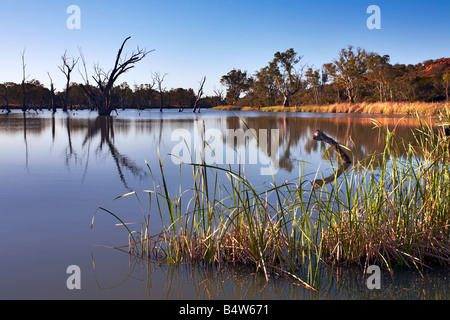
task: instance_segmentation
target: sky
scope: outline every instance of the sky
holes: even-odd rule
[[[25,52],[26,72],[29,80],[36,79],[48,87],[50,83],[47,73],[51,75],[58,91],[64,88],[64,76],[57,66],[61,64],[61,57],[66,50],[68,55],[78,57],[80,47],[84,55],[89,73],[96,63],[106,71],[112,68],[118,50],[124,39],[131,36],[124,50],[129,54],[138,47],[153,51],[133,69],[118,79],[117,85],[126,81],[132,87],[136,84],[151,83],[151,72],[167,73],[164,83],[167,89],[182,87],[196,89],[201,78],[206,75],[205,93],[213,95],[213,89],[221,87],[220,78],[235,67],[251,74],[267,65],[277,51],[285,51],[292,47],[302,58],[302,63],[317,68],[337,58],[340,50],[350,45],[391,57],[391,63],[415,64],[430,59],[450,57],[450,0],[435,1],[363,0],[342,1],[320,0],[310,1],[296,0],[275,1],[255,0],[133,0],[125,1],[111,0],[71,1],[59,0],[0,0],[0,83],[8,81],[20,83],[22,79],[22,67],[21,52]],[[380,9],[380,29],[369,29],[366,24],[372,13],[366,13],[369,5],[377,5]],[[80,29],[68,29],[67,20],[72,21],[73,12],[66,12],[71,5],[79,6]],[[83,82],[78,69],[73,72],[73,82]]]

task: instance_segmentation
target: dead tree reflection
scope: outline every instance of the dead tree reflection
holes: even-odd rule
[[[101,153],[106,146],[115,163],[119,177],[125,188],[131,191],[131,189],[125,177],[125,172],[129,172],[136,178],[142,179],[148,174],[143,169],[139,167],[125,155],[121,153],[115,145],[114,136],[114,124],[113,126],[114,119],[110,116],[99,116],[94,120],[88,122],[88,127],[87,132],[82,144],[83,148],[87,147],[88,154],[87,155],[89,160],[90,152],[90,144],[99,134],[100,138],[100,142],[95,152]],[[88,162],[87,161],[85,170],[87,170]]]

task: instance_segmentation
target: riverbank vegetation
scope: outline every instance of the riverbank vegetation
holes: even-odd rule
[[[304,58],[292,48],[276,52],[268,63],[252,73],[238,68],[233,69],[219,79],[199,78],[199,86],[195,88],[175,88],[167,89],[164,82],[169,75],[157,71],[149,74],[149,83],[131,85],[126,82],[120,82],[120,75],[135,67],[138,62],[146,57],[151,51],[138,48],[128,56],[123,52],[127,37],[117,53],[116,62],[110,61],[110,72],[104,70],[97,65],[90,76],[86,67],[87,63],[80,48],[79,57],[71,57],[65,51],[61,58],[59,68],[67,81],[59,92],[53,83],[52,75],[48,74],[48,79],[36,79],[26,74],[26,54],[22,52],[23,79],[21,83],[7,82],[0,84],[0,97],[3,101],[2,107],[7,111],[17,108],[23,111],[31,109],[69,110],[74,109],[89,109],[96,110],[101,114],[110,114],[112,110],[121,109],[174,108],[180,110],[230,106],[237,109],[302,111],[331,110],[327,112],[347,112],[382,113],[407,113],[414,109],[436,108],[440,105],[424,105],[425,102],[449,102],[450,74],[450,58],[440,58],[428,60],[414,64],[391,63],[389,55],[372,52],[351,46],[342,49],[332,61],[326,62],[321,66],[303,64]],[[84,82],[78,83],[73,81],[73,70],[79,69]],[[211,80],[214,88],[211,93],[204,88],[205,82],[211,87]],[[415,108],[418,103],[421,107]]]
[[[221,82],[226,88],[226,104],[241,107],[255,107],[259,108],[275,106],[292,107],[298,107],[312,105],[328,105],[344,103],[405,102],[436,102],[449,101],[450,67],[450,58],[444,58],[423,61],[414,65],[397,63],[391,64],[389,55],[383,55],[360,48],[350,46],[342,49],[333,61],[325,63],[321,66],[317,67],[303,63],[303,57],[291,48],[283,52],[277,52],[271,61],[253,74],[235,68],[221,78]]]
[[[327,184],[317,184],[307,178],[302,169],[298,177],[290,181],[277,182],[275,178],[263,186],[254,186],[244,167],[236,169],[212,166],[205,163],[187,164],[192,170],[192,188],[171,192],[165,176],[164,158],[160,159],[159,168],[149,168],[153,178],[153,187],[142,193],[148,201],[148,212],[144,209],[142,194],[132,192],[119,197],[136,196],[142,209],[143,221],[135,231],[131,225],[121,220],[118,214],[104,208],[99,210],[112,215],[128,232],[129,244],[123,248],[133,255],[163,263],[176,264],[184,263],[224,265],[250,265],[264,274],[267,280],[274,276],[283,276],[309,289],[317,290],[318,275],[325,269],[340,266],[365,268],[374,264],[394,273],[396,268],[405,267],[420,271],[437,265],[450,266],[450,208],[449,139],[444,127],[424,124],[417,117],[417,126],[412,133],[412,139],[404,140],[396,136],[395,129],[391,130],[374,120],[373,124],[385,137],[384,150],[352,165],[347,170],[338,170],[341,165],[330,158],[330,163],[336,170],[336,178]],[[155,215],[160,217],[161,231],[150,235],[150,219]],[[399,150],[406,150],[406,154],[398,154]],[[321,179],[319,171],[315,177]]]
[[[262,107],[254,107],[244,106],[244,107],[229,105],[213,107],[214,110],[249,111],[276,112],[300,112],[323,113],[344,113],[367,114],[405,115],[436,116],[442,113],[445,109],[450,107],[450,104],[445,102],[435,102],[431,103],[425,102],[376,102],[372,103],[366,102],[360,103],[337,103],[326,105],[305,105],[293,107],[274,106]]]

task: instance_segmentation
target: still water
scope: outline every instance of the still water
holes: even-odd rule
[[[230,163],[229,155],[235,155],[234,164],[244,164],[247,175],[256,186],[274,178],[278,181],[292,180],[304,173],[313,180],[316,174],[332,174],[329,162],[324,155],[325,145],[312,139],[314,130],[319,129],[351,149],[354,161],[382,151],[384,138],[374,127],[371,117],[388,126],[397,126],[397,135],[408,137],[412,123],[409,118],[354,115],[204,111],[200,114],[174,111],[120,111],[111,117],[98,117],[96,113],[87,111],[51,114],[47,111],[23,112],[0,113],[0,299],[358,299],[362,298],[403,299],[450,299],[449,270],[426,271],[424,278],[412,271],[399,271],[393,278],[383,273],[381,290],[368,290],[358,270],[339,270],[322,274],[325,284],[319,294],[297,287],[282,279],[275,279],[266,284],[264,277],[249,270],[234,268],[221,269],[196,266],[159,266],[130,259],[129,255],[103,246],[120,246],[127,243],[127,235],[110,215],[96,213],[94,226],[91,230],[91,220],[99,206],[112,210],[127,222],[141,221],[141,213],[136,198],[113,199],[127,192],[149,189],[153,184],[146,162],[154,171],[158,180],[158,160],[163,157],[166,177],[173,189],[191,187],[191,176],[181,174],[189,165],[178,166],[177,160],[187,155],[183,145],[189,146],[190,156],[195,156],[195,149],[204,133],[215,134],[210,142],[215,148],[215,162]],[[246,140],[229,142],[226,134],[240,128],[246,133],[253,128],[261,141],[267,138],[266,148],[258,148],[255,136],[250,134]],[[81,271],[81,290],[67,290],[66,281],[69,276],[66,272],[69,265],[78,265]],[[261,169],[268,169],[272,176],[263,175]],[[175,133],[185,132],[183,138]]]

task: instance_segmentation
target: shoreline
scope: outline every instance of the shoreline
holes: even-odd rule
[[[450,114],[450,101],[448,102],[384,102],[366,103],[368,102],[349,104],[351,103],[337,103],[325,105],[304,105],[291,107],[275,106],[260,107],[252,106],[244,106],[222,105],[214,107],[202,108],[202,109],[226,111],[251,111],[262,112],[309,113],[327,113],[379,115],[420,116],[436,116]],[[72,108],[69,107],[67,111],[72,111],[86,110],[91,109],[85,106],[75,106]],[[47,107],[37,107],[33,108],[31,107],[26,110],[51,110]],[[21,110],[22,106],[10,105],[9,110]],[[178,110],[178,107],[171,106],[162,108],[165,110]],[[3,105],[0,109],[1,114],[8,110]],[[159,107],[143,108],[142,110],[160,109]],[[184,112],[191,112],[192,108],[186,107]],[[123,110],[131,110],[134,108],[126,108]],[[57,108],[59,112],[62,108]],[[123,108],[117,108],[118,111]]]
[[[352,104],[348,103],[338,103],[326,105],[306,105],[291,107],[276,106],[262,107],[240,106],[233,106],[229,105],[219,106],[210,109],[214,110],[241,111],[277,112],[299,112],[322,113],[343,113],[366,114],[402,115],[435,116],[450,110],[450,102],[384,102],[368,103],[365,102],[361,103],[356,103]]]

